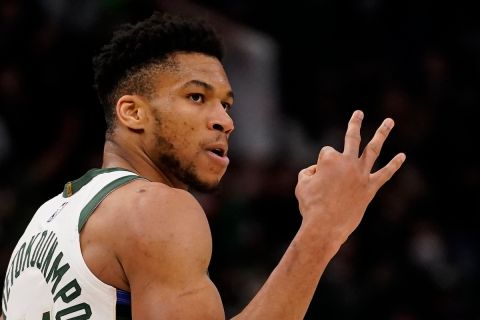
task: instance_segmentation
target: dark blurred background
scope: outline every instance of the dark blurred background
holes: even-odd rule
[[[378,194],[369,207],[362,223],[327,268],[305,319],[480,319],[479,207],[478,114],[480,103],[480,21],[474,5],[457,2],[363,0],[353,1],[264,1],[212,0],[208,1],[58,0],[1,0],[0,8],[0,276],[3,280],[12,248],[37,207],[46,200],[61,192],[64,182],[80,177],[88,168],[101,166],[104,129],[103,114],[92,88],[91,58],[120,23],[137,21],[150,15],[155,8],[205,17],[213,23],[225,38],[227,53],[225,64],[236,94],[236,104],[233,111],[236,128],[231,140],[231,166],[219,194],[209,195],[196,194],[206,211],[211,223],[214,245],[210,274],[222,294],[227,316],[232,316],[246,305],[278,262],[300,224],[294,192],[298,170],[315,162],[318,150],[324,145],[331,145],[341,150],[347,122],[353,110],[362,109],[366,113],[362,133],[366,142],[384,117],[394,117],[396,125],[378,162],[381,166],[401,150],[407,154],[406,164]]]

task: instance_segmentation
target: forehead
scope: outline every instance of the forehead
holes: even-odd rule
[[[180,87],[189,82],[194,81],[201,81],[207,83],[212,86],[217,90],[224,91],[222,90],[230,91],[231,87],[227,75],[223,66],[219,60],[213,57],[198,53],[176,53],[169,58],[168,66],[167,68],[163,68],[156,80],[157,89],[177,87]]]

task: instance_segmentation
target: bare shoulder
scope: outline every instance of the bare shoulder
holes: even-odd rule
[[[193,195],[187,191],[170,187],[161,183],[145,181],[137,181],[121,189],[118,193],[114,194],[111,200],[118,204],[117,212],[121,211],[123,217],[124,223],[128,223],[127,231],[133,235],[136,234],[142,238],[157,235],[160,228],[167,228],[175,226],[176,230],[183,227],[189,228],[190,224],[199,228],[199,224],[209,226],[204,211]],[[170,232],[175,230],[168,229]],[[153,231],[150,233],[146,231]]]
[[[93,215],[88,220],[82,233],[82,248],[90,248],[94,244],[107,253],[115,255],[124,268],[132,261],[134,265],[137,259],[156,256],[154,261],[159,261],[186,251],[177,248],[187,248],[201,257],[208,266],[211,254],[211,235],[208,221],[202,208],[193,195],[184,190],[172,188],[164,184],[140,180],[135,180],[110,193],[100,204]],[[98,254],[94,260],[98,261]]]
[[[163,184],[139,180],[135,180],[117,189],[106,197],[86,223],[81,236],[82,251],[85,261],[97,277],[106,283],[118,288],[132,292],[132,314],[139,319],[178,318],[225,319],[219,292],[209,278],[207,272],[212,252],[212,241],[208,221],[203,210],[195,197],[186,191],[169,187]],[[192,308],[183,308],[186,304]]]
[[[211,235],[208,221],[202,208],[193,195],[186,191],[169,187],[163,184],[140,180],[131,183],[111,194],[108,202],[115,207],[111,212],[115,212],[116,218],[114,224],[122,228],[122,237],[117,244],[121,254],[125,258],[124,267],[128,270],[128,261],[136,261],[150,257],[155,256],[154,262],[163,261],[162,266],[168,268],[164,261],[175,261],[174,257],[185,254],[189,257],[179,257],[187,259],[193,258],[202,260],[202,267],[207,268],[211,255]]]
[[[129,285],[132,296],[132,314],[136,317],[144,319],[171,318],[225,319],[219,292],[209,278],[207,273],[212,251],[211,234],[207,219],[201,206],[191,194],[185,191],[168,187],[162,184],[143,181],[137,181],[120,189],[109,197],[109,202],[116,206],[118,217],[114,224],[123,231],[114,245],[116,254]]]

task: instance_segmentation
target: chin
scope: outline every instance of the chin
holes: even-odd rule
[[[223,175],[224,174],[219,174],[199,175],[198,172],[194,173],[195,172],[189,172],[182,176],[182,181],[188,186],[190,190],[193,190],[205,193],[211,193],[216,191],[219,189],[220,181]]]
[[[204,179],[202,185],[204,186],[204,190],[207,192],[211,192],[216,191],[220,188],[222,175],[218,176],[213,177],[215,178],[209,179]]]
[[[212,193],[218,191],[220,187],[220,183],[219,182],[213,183],[203,182],[197,181],[197,182],[189,184],[189,189],[193,191],[196,191],[204,193]]]
[[[222,168],[208,166],[206,167],[196,165],[192,162],[186,164],[181,162],[175,154],[165,153],[160,156],[159,167],[167,171],[178,180],[188,187],[188,189],[207,193],[217,191],[221,180],[226,171],[226,167]]]

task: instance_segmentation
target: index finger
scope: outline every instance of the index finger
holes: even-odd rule
[[[361,140],[360,130],[362,122],[364,115],[361,110],[356,110],[352,115],[349,121],[345,137],[344,149],[343,153],[357,157],[358,157],[359,153],[359,149]]]

